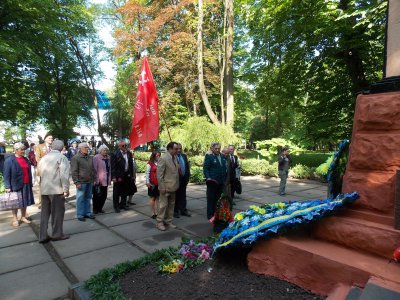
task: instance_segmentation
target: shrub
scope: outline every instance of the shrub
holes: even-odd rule
[[[192,183],[196,183],[199,184],[204,183],[205,180],[203,172],[203,168],[201,167],[196,166],[192,166],[191,169],[191,173],[190,180],[188,180]]]
[[[303,149],[293,143],[289,140],[286,140],[282,138],[272,138],[272,139],[260,141],[256,141],[257,150],[265,149],[268,150],[269,156],[272,157],[277,155],[278,153],[278,148],[287,146],[292,152],[296,151],[300,151],[303,150]]]
[[[136,172],[139,173],[145,173],[146,171],[146,167],[147,163],[146,161],[136,160]]]
[[[289,170],[289,176],[293,178],[304,179],[309,179],[313,177],[314,169],[307,166],[301,164],[297,164]]]
[[[148,162],[152,153],[153,152],[140,152],[136,151],[134,156],[136,160],[144,161]]]
[[[174,127],[170,129],[172,139],[182,144],[184,151],[194,154],[203,154],[207,152],[212,142],[220,142],[222,146],[226,146],[229,144],[239,144],[240,141],[233,131],[231,127],[223,125],[216,125],[212,123],[205,117],[192,117],[185,121],[183,125],[178,127]],[[163,131],[160,137],[162,144],[167,144],[169,141],[168,132]]]
[[[246,160],[241,160],[241,173],[244,175],[268,175],[270,169],[270,165],[268,161],[267,160],[249,159],[244,159]]]
[[[291,154],[293,162],[292,163],[293,166],[299,164],[301,164],[305,166],[312,167],[316,168],[317,167],[327,160],[332,154],[333,153],[324,153],[313,152],[309,153],[297,153]]]
[[[195,156],[189,157],[189,162],[190,160],[191,166],[193,166],[202,167],[203,165],[204,160],[204,156],[200,155]]]
[[[0,193],[4,193],[5,192],[4,179],[3,175],[0,171]]]

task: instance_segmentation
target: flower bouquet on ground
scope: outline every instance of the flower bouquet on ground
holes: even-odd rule
[[[212,222],[214,226],[214,232],[219,233],[228,226],[230,222],[234,220],[231,209],[230,202],[227,196],[223,193],[218,201],[216,206],[216,210],[213,217],[209,221]]]
[[[165,254],[166,258],[158,263],[159,271],[163,273],[178,273],[183,270],[187,268],[194,267],[201,264],[207,260],[210,259],[213,253],[213,242],[194,242],[193,240],[189,240],[189,241],[182,243],[181,247],[176,250],[171,249],[167,249]]]

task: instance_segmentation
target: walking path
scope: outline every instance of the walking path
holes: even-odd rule
[[[27,208],[32,220],[32,225],[22,224],[17,230],[11,227],[11,212],[0,212],[0,299],[15,300],[25,300],[68,299],[68,287],[72,284],[86,280],[100,270],[127,260],[133,260],[159,249],[180,244],[182,236],[195,237],[205,237],[212,234],[212,227],[206,219],[206,210],[205,185],[189,185],[187,190],[188,208],[193,216],[174,219],[175,229],[161,232],[155,228],[155,220],[150,218],[151,214],[148,202],[147,189],[144,184],[138,184],[138,192],[133,199],[136,204],[128,211],[123,211],[119,214],[114,213],[112,206],[112,192],[110,188],[104,210],[108,213],[96,216],[95,220],[78,221],[75,217],[75,195],[71,196],[66,206],[64,233],[71,235],[69,240],[51,242],[43,245],[38,243],[38,227],[40,219],[40,211],[36,206]],[[261,177],[242,177],[243,193],[235,199],[234,213],[246,209],[250,206],[281,201],[326,198],[327,185],[312,181],[303,181],[289,180],[286,189],[287,195],[283,197],[277,195],[279,180],[275,178],[266,179]],[[138,182],[144,182],[144,174],[139,174]],[[76,193],[72,186],[71,192]]]

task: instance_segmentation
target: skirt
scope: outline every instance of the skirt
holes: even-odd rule
[[[34,204],[34,198],[32,188],[30,184],[24,184],[22,189],[19,191],[21,196],[20,199],[18,208],[24,208],[26,207]]]
[[[151,197],[159,197],[160,194],[159,191],[157,184],[156,186],[150,187],[148,189],[148,196]]]

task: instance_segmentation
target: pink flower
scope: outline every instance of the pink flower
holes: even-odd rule
[[[203,249],[200,256],[199,255],[199,259],[208,260],[210,256],[209,252],[208,252],[204,249]]]

